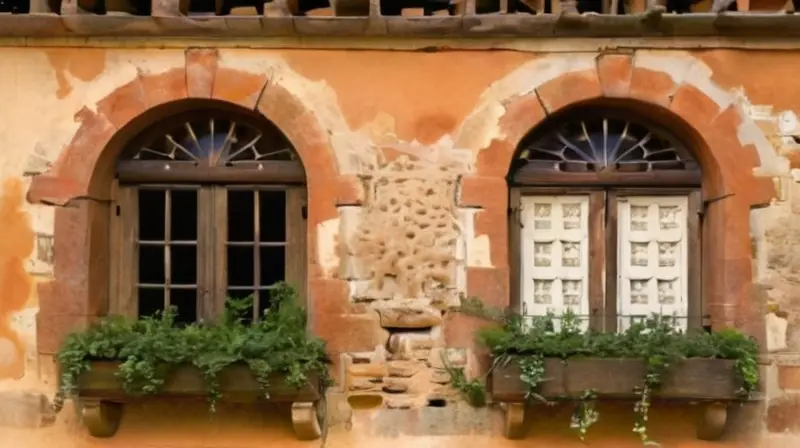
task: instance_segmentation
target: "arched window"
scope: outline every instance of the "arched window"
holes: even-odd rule
[[[278,281],[285,280],[303,292],[305,279],[305,176],[303,167],[288,140],[271,122],[248,110],[208,107],[177,113],[151,126],[130,140],[118,160],[116,167],[116,208],[112,214],[112,257],[116,271],[111,289],[111,312],[132,316],[149,315],[170,305],[177,307],[179,321],[186,322],[213,319],[221,313],[226,297],[254,296],[253,318],[268,306],[268,289]]]
[[[511,233],[515,299],[524,314],[534,315],[552,312],[558,315],[569,309],[586,318],[586,325],[596,330],[612,331],[624,328],[636,319],[656,313],[678,316],[682,328],[702,326],[700,246],[701,174],[699,165],[676,137],[641,118],[601,109],[580,109],[552,119],[522,139],[508,177],[511,188]]]

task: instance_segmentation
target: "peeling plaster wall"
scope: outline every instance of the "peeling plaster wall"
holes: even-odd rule
[[[387,438],[398,444],[434,446],[527,446],[536,440],[549,446],[580,446],[574,436],[552,426],[567,426],[568,416],[538,421],[529,440],[514,443],[500,438],[498,412],[453,406],[439,410],[424,407],[425,396],[447,393],[436,358],[443,352],[453,363],[475,364],[475,358],[460,349],[448,349],[441,309],[454,304],[476,287],[467,283],[470,273],[506,268],[505,254],[492,249],[493,234],[479,223],[487,208],[461,203],[463,177],[477,174],[476,162],[507,130],[498,123],[514,100],[566,75],[596,69],[597,54],[536,55],[519,52],[454,52],[438,53],[220,50],[216,72],[266,73],[305,105],[328,134],[339,175],[353,175],[364,198],[357,204],[336,204],[336,217],[318,223],[314,253],[323,278],[346,280],[357,318],[369,328],[369,339],[352,342],[359,347],[340,353],[344,393],[361,392],[376,370],[405,384],[402,397],[379,390],[395,410],[353,411],[341,395],[333,397],[331,446],[369,446]],[[4,112],[0,127],[0,226],[4,234],[0,255],[0,392],[15,392],[14,401],[0,397],[0,424],[14,417],[25,429],[0,429],[0,445],[41,446],[195,446],[200,440],[220,446],[250,446],[279,443],[288,446],[314,446],[293,441],[288,427],[244,408],[226,411],[209,426],[203,409],[180,405],[160,410],[182,416],[179,422],[166,424],[150,410],[133,408],[117,438],[101,442],[86,440],[74,414],[66,410],[54,425],[41,415],[37,393],[52,393],[53,377],[50,359],[36,357],[36,283],[52,280],[54,208],[27,204],[23,199],[32,175],[44,173],[60,159],[81,124],[76,115],[84,106],[95,112],[99,101],[139,76],[184,70],[186,54],[178,50],[1,48],[0,59],[14,64],[0,64],[0,99]],[[753,144],[760,162],[754,175],[774,178],[780,195],[772,203],[751,213],[754,276],[760,289],[753,299],[769,301],[768,345],[776,355],[764,372],[774,381],[766,426],[774,433],[799,432],[800,400],[791,391],[800,388],[800,375],[787,367],[800,362],[800,260],[800,187],[790,169],[800,169],[800,154],[793,145],[799,130],[781,124],[800,111],[800,87],[774,82],[766,87],[761,74],[773,67],[788,76],[797,68],[796,53],[756,54],[759,64],[742,64],[753,52],[711,51],[695,53],[639,51],[633,57],[633,66],[667,75],[675,84],[693,85],[721,109],[733,105],[742,109],[736,137],[742,145]],[[671,447],[716,446],[695,441],[684,409],[666,409],[654,419],[653,436]],[[602,446],[638,446],[628,429],[627,411],[610,409],[597,433]],[[245,86],[227,85],[222,78],[210,84],[247,104]],[[771,446],[789,446],[797,440],[774,435],[764,439]],[[407,384],[401,382],[414,368],[426,373]],[[761,421],[755,417],[749,428],[759,434]],[[479,431],[486,440],[462,435]],[[480,290],[504,290],[491,283]],[[163,85],[164,96],[175,86]]]

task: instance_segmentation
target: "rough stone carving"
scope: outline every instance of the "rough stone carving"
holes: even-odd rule
[[[455,192],[458,178],[446,168],[428,167],[405,156],[401,156],[377,170],[369,183],[369,201],[362,214],[362,219],[355,236],[349,243],[357,260],[368,273],[373,286],[380,290],[386,277],[394,278],[405,297],[417,297],[438,286],[453,286],[455,277],[454,266],[455,249],[460,233],[459,223],[456,217]]]

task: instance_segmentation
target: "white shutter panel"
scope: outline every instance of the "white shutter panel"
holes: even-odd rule
[[[630,316],[648,316],[654,313],[680,316],[678,323],[685,330],[688,311],[688,292],[687,221],[688,198],[684,196],[621,197],[618,201],[618,295],[617,300],[620,317],[618,328],[622,331],[630,325]]]
[[[558,316],[568,309],[585,318],[589,314],[588,291],[588,228],[589,196],[525,196],[521,198],[522,212],[522,267],[521,284],[523,313],[529,315],[543,315],[550,311]]]

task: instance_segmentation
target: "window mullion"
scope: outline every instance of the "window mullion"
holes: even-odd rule
[[[205,186],[198,191],[197,232],[198,237],[197,244],[198,299],[198,318],[206,321],[216,319],[218,312],[215,302],[216,295],[214,269],[216,259],[215,244],[215,192],[213,187]]]
[[[588,292],[590,319],[590,328],[596,331],[603,331],[605,324],[603,316],[607,316],[611,312],[606,304],[606,300],[603,275],[606,268],[606,193],[602,191],[594,191],[590,193],[589,204],[589,280]]]
[[[702,193],[699,189],[693,191],[689,194],[687,216],[688,221],[687,225],[688,273],[687,279],[688,285],[688,320],[687,329],[700,329],[703,325],[704,306],[702,288],[702,244],[701,237],[702,233],[700,216],[703,206]]]
[[[618,297],[618,252],[619,248],[618,239],[618,194],[612,191],[608,191],[605,196],[605,224],[604,228],[605,238],[604,262],[605,278],[605,331],[612,332],[617,331],[618,325],[618,312],[619,308]]]
[[[228,289],[227,280],[228,264],[227,255],[228,215],[227,210],[228,202],[227,189],[223,187],[212,187],[212,198],[209,202],[213,208],[212,214],[213,216],[210,240],[212,245],[208,253],[212,255],[206,264],[212,287],[211,301],[213,312],[211,318],[218,319],[224,308]]]

